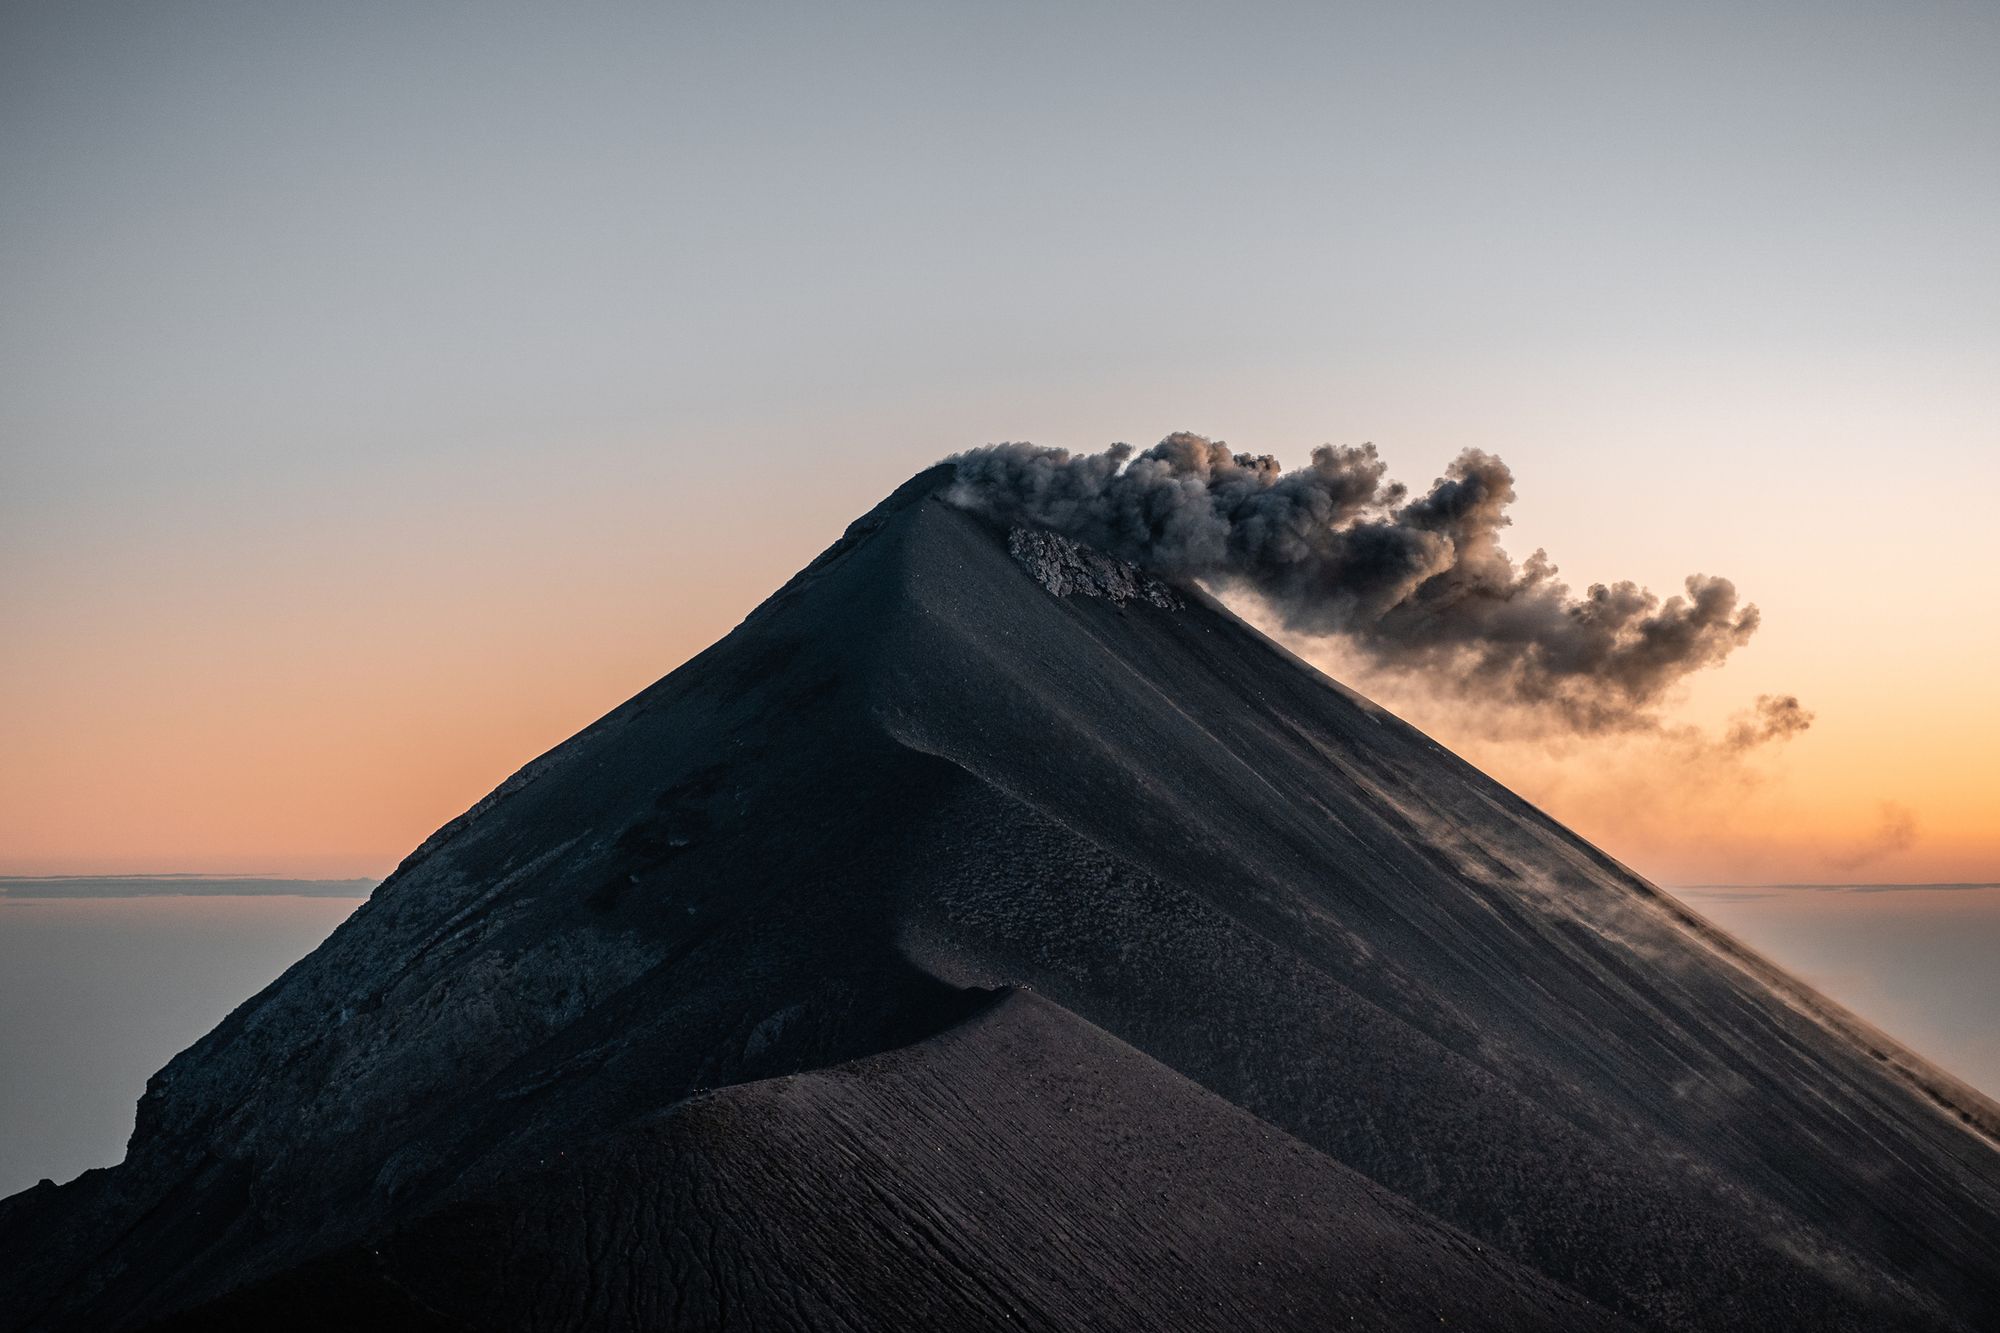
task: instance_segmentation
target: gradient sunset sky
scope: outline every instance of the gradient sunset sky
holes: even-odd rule
[[[396,4],[12,4],[0,26],[0,873],[187,871],[377,876],[509,772],[713,641],[899,481],[946,453],[1005,438],[1091,449],[1190,429],[1299,463],[1316,443],[1375,441],[1399,478],[1421,487],[1468,445],[1503,456],[1521,486],[1509,550],[1546,549],[1574,584],[1628,577],[1669,593],[1691,572],[1728,575],[1765,615],[1756,639],[1674,704],[1672,721],[1714,731],[1761,693],[1796,693],[1818,718],[1807,734],[1718,768],[1654,737],[1580,743],[1510,735],[1427,700],[1421,681],[1359,682],[1658,881],[2000,880],[2000,523],[2000,9],[1986,3],[857,6]]]

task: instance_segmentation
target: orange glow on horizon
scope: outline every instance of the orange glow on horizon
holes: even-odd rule
[[[781,511],[752,479],[702,478],[707,504],[662,524],[651,488],[597,486],[555,505],[523,480],[442,513],[414,513],[407,499],[362,516],[367,532],[265,516],[221,537],[166,531],[82,551],[2,591],[10,620],[37,628],[0,649],[0,873],[229,872],[338,877],[385,874],[411,849],[519,767],[716,640],[874,501],[880,476],[864,472]],[[1402,714],[1637,870],[1662,883],[2000,880],[2000,717],[1983,676],[1995,628],[1973,620],[1885,624],[1881,596],[1868,636],[1813,605],[1814,578],[1774,565],[1742,576],[1768,614],[1757,640],[1724,668],[1702,674],[1668,717],[1714,732],[1760,691],[1796,691],[1818,717],[1809,733],[1720,769],[1643,740],[1548,743],[1493,738],[1482,719],[1432,700],[1419,682],[1379,681],[1307,648],[1333,674]],[[1575,532],[1551,538],[1555,550],[1580,544]]]
[[[0,651],[0,874],[199,872],[337,877],[386,875],[404,855],[530,759],[572,734],[720,636],[818,549],[811,526],[749,559],[716,537],[730,512],[662,532],[633,497],[586,530],[551,531],[528,515],[459,513],[428,533],[393,530],[371,544],[329,531],[299,531],[289,549],[273,537],[256,565],[239,563],[228,548],[178,543],[149,560],[93,569],[87,560],[45,574],[34,613],[45,631]]]
[[[719,637],[765,592],[744,579],[673,589],[656,582],[655,616],[631,615],[632,590],[547,597],[528,605],[495,596],[443,604],[424,598],[326,625],[312,637],[282,634],[252,615],[193,628],[168,613],[111,627],[26,661],[40,706],[8,723],[8,762],[0,774],[0,873],[194,872],[382,876],[408,851],[513,771]],[[1372,682],[1324,663],[1647,876],[1667,883],[1993,880],[2000,865],[2000,836],[1992,820],[2000,785],[1981,758],[2000,744],[1990,725],[1951,725],[1949,695],[1917,695],[1860,717],[1820,695],[1820,719],[1808,735],[1719,771],[1646,741],[1517,741],[1484,737],[1446,706],[1426,705],[1417,684]],[[1885,806],[1910,814],[1907,845],[1885,827]],[[133,663],[143,666],[144,694],[131,689]]]

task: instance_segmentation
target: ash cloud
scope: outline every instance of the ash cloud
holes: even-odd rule
[[[1786,740],[1809,729],[1814,719],[1814,714],[1802,706],[1795,695],[1759,695],[1750,713],[1734,720],[1724,737],[1724,745],[1731,750],[1746,750],[1769,742]]]
[[[1286,471],[1273,456],[1238,453],[1201,435],[1175,434],[1143,452],[1121,443],[1094,455],[1022,443],[998,444],[956,455],[952,501],[1005,522],[1052,529],[1160,575],[1256,593],[1289,633],[1338,636],[1379,670],[1422,673],[1478,700],[1525,708],[1581,733],[1652,729],[1656,704],[1685,676],[1721,662],[1754,634],[1760,617],[1726,578],[1692,575],[1681,593],[1662,599],[1632,582],[1596,584],[1574,594],[1541,549],[1517,564],[1499,544],[1515,494],[1513,474],[1498,457],[1468,448],[1421,495],[1392,480],[1373,445],[1319,447],[1305,466]],[[1766,696],[1727,738],[1735,749],[1789,737],[1811,722],[1794,698]]]

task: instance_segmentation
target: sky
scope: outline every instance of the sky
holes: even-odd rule
[[[1694,572],[1727,575],[1764,613],[1757,637],[1673,703],[1673,723],[1714,732],[1761,693],[1796,693],[1816,715],[1811,731],[1718,770],[1657,737],[1575,742],[1515,736],[1406,679],[1356,681],[1660,882],[1988,881],[2000,874],[2000,707],[1993,702],[2000,462],[2000,11],[1986,4],[810,5],[215,4],[4,3],[0,20],[0,873],[230,872],[377,876],[510,772],[714,640],[900,480],[946,453],[1010,438],[1091,450],[1190,429],[1298,463],[1315,444],[1375,442],[1397,477],[1422,488],[1466,446],[1503,456],[1520,484],[1508,549],[1545,548],[1574,584],[1629,577],[1666,593]],[[1306,653],[1342,675],[1339,643]]]

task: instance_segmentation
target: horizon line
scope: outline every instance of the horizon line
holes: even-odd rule
[[[1662,887],[1684,891],[1721,890],[1787,890],[1810,889],[1858,891],[1919,890],[1968,890],[2000,888],[2000,880],[1977,880],[1973,881],[1828,881],[1794,882],[1670,884]]]

